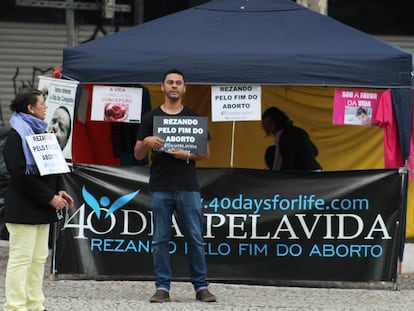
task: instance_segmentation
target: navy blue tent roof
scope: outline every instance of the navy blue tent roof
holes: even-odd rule
[[[390,87],[411,87],[412,58],[411,54],[382,41],[288,0],[215,0],[206,4],[163,17],[75,47],[65,49],[63,55],[63,75],[84,82],[128,82],[157,83],[161,81],[163,72],[176,67],[185,73],[187,83],[209,84],[228,83],[247,83],[301,85],[324,85]]]

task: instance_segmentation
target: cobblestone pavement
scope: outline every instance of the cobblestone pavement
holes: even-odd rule
[[[401,275],[401,284],[399,290],[395,290],[392,283],[377,284],[373,286],[343,287],[334,286],[329,288],[236,285],[212,283],[210,289],[218,298],[218,303],[202,303],[195,300],[191,284],[184,282],[173,282],[171,292],[172,302],[161,304],[150,304],[148,300],[153,293],[154,286],[152,281],[118,281],[72,280],[66,279],[52,280],[49,275],[50,267],[50,259],[46,267],[44,286],[46,298],[45,305],[49,311],[83,310],[88,311],[117,310],[124,311],[159,310],[178,310],[182,311],[191,310],[269,310],[292,311],[314,311],[318,310],[327,311],[389,311],[414,310],[414,273]],[[0,305],[4,305],[4,278],[8,254],[8,243],[0,240]]]

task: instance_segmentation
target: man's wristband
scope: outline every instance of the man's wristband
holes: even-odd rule
[[[190,151],[188,151],[186,160],[187,164],[189,164],[190,156],[191,152],[190,154]]]

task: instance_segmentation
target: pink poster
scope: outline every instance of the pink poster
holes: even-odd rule
[[[334,98],[333,120],[333,124],[339,124],[362,125],[367,126],[374,125],[372,122],[372,118],[376,111],[381,95],[385,90],[370,90],[348,89],[335,89]]]

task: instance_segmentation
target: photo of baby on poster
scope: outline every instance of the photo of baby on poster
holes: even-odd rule
[[[368,125],[366,126],[372,125],[372,107],[359,107],[345,106],[344,124],[363,125]]]

